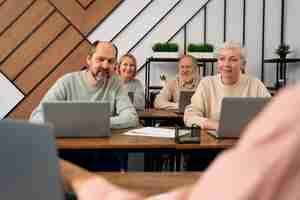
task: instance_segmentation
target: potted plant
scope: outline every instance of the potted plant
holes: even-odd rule
[[[287,54],[291,53],[290,48],[290,46],[286,44],[283,43],[282,45],[281,43],[275,51],[276,54],[280,56],[279,57],[282,59],[285,59],[287,55]]]
[[[178,47],[177,43],[167,43],[169,42],[162,43],[158,42],[160,43],[155,43],[152,47],[152,49],[154,53],[153,57],[158,58],[178,58],[179,56],[178,51]]]
[[[196,58],[213,58],[214,56],[213,52],[214,48],[212,44],[206,43],[190,43],[188,46],[188,54],[194,56]]]

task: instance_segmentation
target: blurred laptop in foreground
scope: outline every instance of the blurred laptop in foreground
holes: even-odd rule
[[[58,159],[55,146],[52,128],[46,125],[31,124],[27,122],[18,122],[10,120],[2,120],[0,123],[0,155],[1,159],[0,182],[0,193],[1,199],[12,200],[20,199],[33,200],[41,199],[46,200],[64,200],[63,193],[59,172],[59,168]]]

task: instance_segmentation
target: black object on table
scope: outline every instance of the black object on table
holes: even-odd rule
[[[175,129],[175,142],[180,144],[195,143],[200,143],[201,141],[201,129],[199,126],[193,127],[185,127],[176,126]]]

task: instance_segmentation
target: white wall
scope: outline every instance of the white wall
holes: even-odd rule
[[[262,1],[260,0],[253,0],[249,1],[246,1],[246,33],[245,46],[247,50],[248,57],[247,64],[247,71],[250,73],[255,75],[260,78],[261,68],[261,49],[262,43],[261,45],[262,37]]]
[[[300,58],[300,39],[299,34],[300,36],[299,24],[300,14],[299,10],[300,6],[300,1],[298,0],[288,0],[287,3],[286,12],[287,16],[286,17],[286,36],[285,36],[287,44],[290,44],[293,52],[291,53],[290,57],[295,57]],[[288,76],[289,82],[294,83],[295,83],[300,80],[300,63],[295,63],[297,64],[289,64],[288,71]]]
[[[152,56],[152,50],[151,48],[154,43],[158,41],[167,41],[193,14],[207,2],[207,0],[182,0],[157,26],[145,37],[137,47],[133,49],[131,53],[137,57],[140,66],[144,64],[146,60],[146,58]],[[114,42],[119,48],[120,54],[127,52],[133,45],[137,41],[146,33],[147,33],[152,26],[157,23],[162,16],[176,4],[177,0],[156,0],[132,23],[128,27]],[[160,84],[159,75],[162,72],[167,73],[169,78],[173,78],[176,73],[176,65],[168,63],[161,63],[156,66],[151,66],[151,79],[153,84]],[[179,35],[173,40],[179,43],[180,49],[180,53],[183,53],[183,33],[179,33]],[[123,6],[127,7],[126,4],[132,4],[134,0],[127,0],[121,4],[118,9],[123,10]],[[95,32],[90,35],[91,40],[96,38],[102,40],[101,36]],[[137,76],[144,81],[144,69]],[[199,33],[190,34],[190,38],[196,38]],[[201,22],[197,22],[201,28],[203,19]],[[106,20],[110,21],[113,15]],[[117,21],[119,19],[112,18]],[[115,24],[112,21],[111,24]]]
[[[16,104],[24,98],[24,95],[7,79],[1,72],[0,75],[0,91],[2,91],[0,94],[0,108],[1,112],[0,113],[0,119],[4,118],[8,113],[11,110],[16,106]]]
[[[279,44],[280,42],[280,37],[281,15],[281,1],[267,0],[266,3],[266,18],[265,25],[266,23],[265,30],[265,58],[272,58],[275,56],[274,51]],[[274,64],[265,64],[265,83],[268,85],[272,85],[272,80],[276,77],[276,73],[275,66]]]

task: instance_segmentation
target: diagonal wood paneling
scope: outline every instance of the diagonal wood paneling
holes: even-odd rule
[[[0,47],[0,62],[3,62],[4,58],[5,58],[16,49],[18,45],[19,45],[29,37],[30,37],[32,32],[40,26],[43,22],[50,14],[54,9],[46,0],[41,0],[37,1],[21,16],[19,20],[18,20],[5,32],[3,34],[0,38],[0,44],[2,44]]]
[[[78,34],[71,26],[46,50],[46,52],[41,56],[28,68],[16,79],[15,84],[26,94],[38,84],[57,64],[83,39],[80,34]]]
[[[84,42],[80,44],[78,48],[73,52],[70,55],[54,72],[49,75],[46,80],[41,83],[33,92],[28,95],[26,99],[25,99],[10,113],[9,117],[13,118],[24,119],[28,119],[32,110],[38,105],[43,96],[54,83],[54,82],[64,74],[70,72],[79,70],[81,65],[85,64],[86,56],[89,46],[90,46],[88,42],[84,41]]]
[[[86,35],[100,22],[116,7],[123,1],[119,0],[96,0],[88,9],[84,9],[74,0],[68,0],[68,4],[64,1],[60,0],[50,0],[48,1],[52,2],[55,7],[59,10],[70,20],[72,24],[76,26],[78,30],[79,30],[84,34]]]
[[[0,16],[0,33],[2,33],[18,16],[22,14],[23,11],[27,9],[27,7],[31,5],[32,2],[34,2],[34,0],[21,0],[23,1],[17,0],[6,0],[2,5],[0,9],[1,9]]]
[[[0,0],[0,7],[1,5],[2,4],[7,0]]]
[[[16,87],[26,95],[20,103],[10,111],[9,116],[13,118],[27,119],[34,108],[40,101],[42,97],[58,78],[68,72],[78,70],[85,62],[87,52],[90,45],[84,36],[103,20],[122,1],[120,0],[70,0],[66,1],[56,0],[0,0],[0,40],[1,44],[0,51],[0,70],[11,82]]]
[[[61,33],[68,24],[67,21],[56,12],[50,17],[48,21],[47,21],[19,48],[14,52],[14,54],[7,59],[0,68],[7,76],[9,79],[14,80],[19,73],[29,64],[33,61],[38,54],[44,50],[47,46],[57,35]]]
[[[88,7],[97,0],[76,0],[82,7],[86,9]]]

